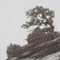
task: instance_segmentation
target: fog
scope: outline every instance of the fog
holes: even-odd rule
[[[21,27],[22,24],[26,22],[25,21],[27,20],[26,14],[25,16],[25,13],[27,10],[32,8],[36,6],[37,5],[42,6],[46,8],[50,8],[50,9],[55,11],[55,16],[54,20],[55,30],[60,31],[60,9],[59,4],[60,6],[60,0],[0,0],[0,58],[1,60],[5,60],[6,58],[6,53],[7,45],[8,47],[10,43],[17,44],[22,46],[26,44],[27,42],[25,40],[27,36],[27,32],[28,34],[27,30],[26,30],[22,28]]]

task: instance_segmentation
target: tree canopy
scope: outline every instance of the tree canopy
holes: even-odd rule
[[[54,28],[53,24],[54,12],[55,11],[50,10],[47,8],[45,8],[41,6],[36,6],[35,8],[31,9],[29,9],[26,13],[27,17],[31,20],[28,22],[27,20],[26,23],[21,26],[24,28],[28,28],[32,26],[36,26],[39,27],[43,25],[46,26],[51,26],[49,27]]]

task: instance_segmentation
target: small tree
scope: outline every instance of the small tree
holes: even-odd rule
[[[50,38],[51,35],[53,35],[54,31],[53,19],[54,17],[54,11],[47,9],[49,8],[44,8],[41,6],[36,6],[35,8],[31,9],[30,9],[26,12],[26,16],[27,14],[28,18],[30,18],[30,19],[29,23],[27,20],[25,25],[24,23],[22,26],[22,27],[27,29],[31,27],[31,26],[35,26],[37,27],[33,29],[34,32],[35,30],[35,32],[39,30],[40,28],[41,33],[43,30],[44,34],[46,32]],[[46,27],[41,28],[42,26],[43,25]]]
[[[41,26],[42,24],[47,25],[51,25],[49,26],[53,27],[53,23],[52,19],[54,16],[54,11],[50,11],[49,9],[45,8],[44,8],[41,6],[36,6],[35,8],[31,9],[30,10],[26,12],[26,14],[28,17],[29,19],[29,16],[31,21],[29,22],[27,22],[27,20],[25,25],[24,23],[22,27],[26,28],[30,28],[28,27],[35,25]]]

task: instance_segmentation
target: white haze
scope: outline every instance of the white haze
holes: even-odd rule
[[[60,31],[60,9],[59,4],[60,6],[60,0],[0,0],[0,60],[6,60],[6,50],[7,46],[11,43],[21,45],[21,46],[26,44],[27,42],[25,40],[27,36],[27,30],[25,30],[22,28],[21,27],[22,24],[25,23],[26,19],[27,21],[25,13],[28,9],[35,7],[36,5],[40,5],[41,7],[41,5],[47,8],[49,8],[55,11],[55,14],[54,23],[56,27],[55,26],[55,30]]]

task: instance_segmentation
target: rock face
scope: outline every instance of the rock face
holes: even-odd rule
[[[13,49],[15,49],[15,50],[13,50],[14,54],[12,53],[12,50],[11,53],[13,54],[11,56],[8,55],[8,59],[7,60],[35,60],[38,59],[41,60],[42,58],[45,59],[44,57],[51,54],[56,53],[56,52],[60,51],[60,37],[59,37],[59,34],[56,34],[57,36],[55,36],[56,38],[50,40],[47,40],[45,39],[44,40],[42,39],[42,40],[40,40],[41,38],[39,37],[39,40],[40,42],[37,41],[36,42],[33,42],[31,43],[31,42],[28,42],[28,44],[24,46],[20,47],[15,45],[12,46],[13,47]],[[38,38],[35,37],[35,33],[34,36],[35,38],[38,39]],[[16,52],[19,52],[18,54]],[[45,36],[47,36],[46,34]],[[18,49],[16,50],[16,49]],[[19,50],[19,49],[21,49]],[[33,39],[32,40],[33,40]],[[15,51],[15,52],[14,51]],[[15,53],[16,53],[16,54]]]

